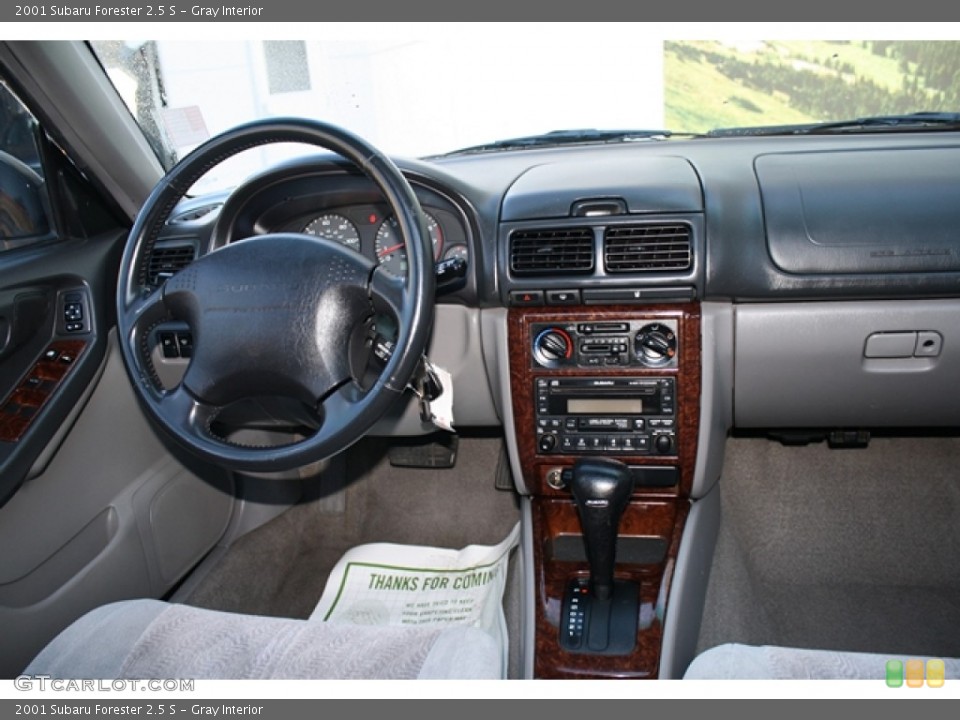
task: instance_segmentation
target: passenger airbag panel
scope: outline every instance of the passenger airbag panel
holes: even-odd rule
[[[956,251],[960,230],[960,148],[913,149],[774,154],[757,157],[755,167],[761,190],[769,254],[776,265],[786,272],[804,274],[941,272],[960,271],[960,255]]]

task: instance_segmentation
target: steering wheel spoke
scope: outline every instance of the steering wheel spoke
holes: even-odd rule
[[[120,306],[120,327],[128,329],[120,341],[133,353],[143,353],[146,348],[146,341],[152,328],[170,318],[170,314],[165,302],[163,292],[158,289],[148,293],[144,292],[132,296]],[[141,372],[137,378],[140,383],[148,382],[149,373]]]
[[[210,425],[222,408],[220,408],[203,402],[197,398],[181,383],[175,388],[158,396],[155,403],[158,413],[163,420],[165,425],[175,430],[179,433],[191,435],[199,440],[205,440],[212,443],[216,442],[210,430]]]
[[[405,283],[404,279],[396,276],[386,270],[384,266],[380,265],[376,267],[370,277],[369,288],[370,297],[376,310],[383,312],[387,312],[395,318],[401,318],[404,299]]]
[[[165,303],[162,290],[155,290],[149,293],[145,292],[134,297],[126,308],[127,323],[135,327],[143,327],[152,325],[170,316]]]

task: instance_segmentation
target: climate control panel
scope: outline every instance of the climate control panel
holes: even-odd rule
[[[563,324],[535,323],[532,327],[532,359],[535,367],[550,368],[582,368],[627,367],[665,368],[676,366],[678,353],[677,321],[670,319],[656,321],[638,320],[569,323]]]

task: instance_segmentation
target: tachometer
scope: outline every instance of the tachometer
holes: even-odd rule
[[[360,253],[360,237],[356,227],[348,218],[336,213],[329,213],[318,216],[304,227],[303,232],[337,242]]]
[[[406,275],[408,263],[406,249],[401,236],[398,222],[395,217],[390,217],[382,223],[377,233],[375,248],[378,262],[390,273],[399,276]],[[443,243],[442,231],[437,220],[430,214],[424,213],[428,232],[432,243],[434,258],[438,258],[442,249]]]

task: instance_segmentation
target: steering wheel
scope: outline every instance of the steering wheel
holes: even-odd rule
[[[152,418],[179,444],[203,459],[234,470],[265,472],[293,469],[336,454],[360,439],[403,393],[420,363],[432,322],[435,277],[433,259],[417,198],[401,172],[388,158],[365,141],[340,128],[316,121],[290,118],[258,121],[237,127],[204,143],[173,168],[156,186],[139,213],[125,246],[117,289],[117,317],[122,355],[136,395]],[[301,142],[330,150],[354,164],[378,186],[397,219],[409,260],[406,278],[396,278],[368,258],[331,240],[293,233],[261,235],[237,241],[201,256],[154,291],[148,286],[147,263],[161,231],[175,205],[204,173],[242,150],[277,142]],[[321,423],[310,437],[284,445],[254,446],[232,442],[214,431],[214,422],[224,408],[243,399],[280,397],[298,400],[314,410]],[[168,390],[158,386],[148,357],[150,329],[170,319],[186,323],[193,332],[193,355],[178,387]],[[366,390],[358,384],[355,370],[370,346],[370,327],[375,311],[392,314],[398,327],[395,347],[377,380]]]

